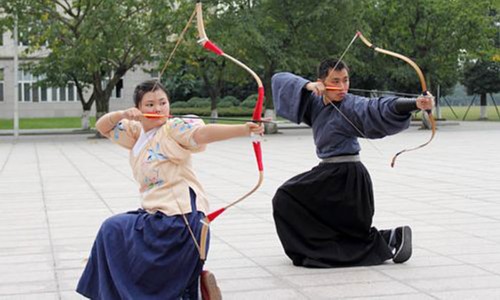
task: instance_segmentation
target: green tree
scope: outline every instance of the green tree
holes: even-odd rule
[[[500,62],[479,60],[477,62],[468,64],[464,69],[464,75],[463,84],[466,86],[468,95],[480,94],[480,104],[481,108],[480,119],[487,119],[486,111],[487,101],[487,95],[500,92]]]
[[[271,78],[273,74],[281,70],[291,71],[310,78],[314,81],[316,67],[320,60],[330,56],[339,56],[344,47],[356,32],[355,28],[360,22],[361,11],[357,11],[353,8],[362,2],[355,3],[351,1],[323,1],[315,0],[307,1],[273,0],[249,1],[242,0],[238,1],[224,1],[232,12],[224,17],[225,28],[229,28],[230,35],[239,45],[239,57],[244,58],[248,65],[258,73],[262,79],[266,93],[265,97],[266,117],[274,117],[271,89]],[[266,124],[267,133],[276,130],[270,125]]]
[[[500,6],[495,5],[495,1],[489,1],[489,5],[487,5],[483,11],[484,19],[486,29],[483,33],[483,36],[487,37],[486,42],[482,44],[477,48],[467,52],[466,59],[463,70],[462,84],[465,86],[469,95],[480,94],[480,119],[487,119],[487,95],[500,92]]]
[[[488,8],[491,1],[487,0],[470,2],[465,0],[449,1],[415,0],[392,1],[388,0],[372,0],[372,9],[369,15],[370,28],[369,37],[375,45],[400,53],[415,60],[426,76],[428,88],[434,93],[437,86],[441,85],[441,92],[446,93],[457,83],[459,75],[459,63],[463,52],[476,49],[487,43],[489,37],[483,33],[489,30],[488,18],[484,13]],[[372,53],[374,70],[370,73],[375,75],[378,71],[382,77],[387,79],[384,88],[405,92],[414,92],[419,90],[418,80],[413,70],[401,61]]]
[[[217,102],[222,96],[222,92],[227,81],[232,79],[231,72],[234,68],[227,60],[203,49],[197,42],[198,38],[198,30],[195,20],[188,31],[185,34],[182,41],[170,62],[171,64],[162,75],[164,81],[170,84],[169,89],[175,91],[177,96],[188,98],[192,96],[199,96],[203,97],[208,96],[211,100],[211,112],[212,117],[217,117]],[[206,29],[208,37],[212,40],[224,50],[232,54],[232,44],[227,37],[220,21],[228,11],[222,7],[212,2],[204,1],[203,12],[203,19]],[[188,20],[188,12],[192,12],[195,6],[193,2],[181,2],[178,11],[183,11],[185,19],[179,22],[184,26]],[[166,65],[165,60],[169,57],[171,53],[165,53],[164,59],[160,60],[161,64]],[[187,85],[197,91],[187,89],[186,82],[192,82]],[[182,28],[178,27],[176,32],[181,32]],[[179,33],[176,40],[177,42],[181,37]]]
[[[13,18],[17,16],[20,27],[29,28],[29,34],[23,37],[29,40],[28,52],[38,50],[48,43],[49,54],[33,64],[34,73],[46,75],[45,84],[60,85],[70,80],[76,83],[84,111],[88,111],[95,100],[98,118],[109,111],[109,99],[116,85],[127,71],[148,61],[160,53],[169,33],[169,24],[174,22],[173,6],[168,0],[125,0],[121,1],[93,0],[60,1],[38,0],[0,0],[0,7],[6,14],[11,26]],[[86,99],[82,98],[86,89],[92,89],[91,96]]]

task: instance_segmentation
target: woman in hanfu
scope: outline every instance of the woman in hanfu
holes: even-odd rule
[[[200,258],[205,257],[209,245],[201,245],[201,222],[209,211],[207,197],[193,170],[191,158],[192,153],[203,151],[208,143],[238,137],[263,133],[263,126],[250,122],[238,125],[205,124],[199,119],[169,118],[169,100],[167,90],[157,81],[151,80],[139,84],[134,91],[134,107],[125,110],[108,113],[98,120],[96,127],[101,134],[117,144],[130,150],[130,164],[142,195],[142,209],[115,215],[104,221],[97,235],[87,264],[78,284],[77,292],[92,299],[198,299],[200,275],[202,292],[213,300],[221,297],[212,272],[202,271],[204,261]],[[160,118],[145,118],[144,114],[154,114]]]

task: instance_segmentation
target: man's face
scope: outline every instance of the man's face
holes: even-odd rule
[[[327,77],[322,80],[322,81],[327,88],[327,90],[325,93],[325,97],[330,101],[342,101],[349,89],[349,76],[348,72],[345,68],[339,71],[331,69]],[[334,90],[328,90],[328,86],[329,87],[337,88]]]

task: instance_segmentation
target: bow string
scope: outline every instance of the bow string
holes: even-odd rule
[[[410,65],[415,71],[419,79],[423,95],[428,95],[427,84],[423,73],[418,65],[414,61],[407,57],[401,54],[378,47],[374,46],[360,31],[357,31],[354,37],[349,44],[342,54],[337,63],[338,64],[346,53],[355,40],[359,37],[364,44],[375,51],[381,53],[398,58],[404,61]],[[432,133],[430,139],[426,142],[418,146],[412,148],[404,149],[400,151],[394,155],[391,161],[391,167],[394,167],[397,157],[403,153],[413,151],[424,147],[430,143],[433,139],[435,135],[436,131],[436,123],[433,117],[432,110],[425,110],[425,112],[428,116],[431,126]],[[348,119],[347,120],[354,126]],[[338,66],[336,65],[334,69]],[[334,107],[338,109],[335,105]]]
[[[219,56],[223,56],[242,68],[249,73],[250,73],[256,82],[258,87],[258,97],[253,112],[252,119],[260,123],[261,119],[264,96],[264,88],[260,77],[249,67],[240,61],[226,53],[208,38],[205,29],[203,18],[202,4],[199,0],[196,5],[197,26],[199,38],[198,43],[206,49],[214,53]],[[259,137],[252,134],[252,142],[258,169],[259,177],[256,185],[248,192],[236,200],[225,206],[207,215],[208,222],[211,222],[227,209],[245,199],[255,192],[259,188],[263,181],[263,165],[261,145]]]
[[[260,123],[265,121],[261,119],[263,107],[264,97],[264,88],[260,77],[250,68],[240,61],[224,52],[207,37],[203,19],[202,2],[198,0],[194,9],[187,23],[181,33],[173,49],[159,75],[158,81],[166,70],[181,42],[185,33],[186,33],[195,16],[197,20],[198,34],[199,38],[198,43],[206,49],[214,53],[219,56],[223,56],[250,73],[256,82],[258,87],[258,97],[253,112],[251,121]],[[251,190],[231,203],[208,214],[202,222],[203,224],[200,236],[200,242],[191,234],[200,255],[201,260],[206,260],[206,246],[209,226],[211,222],[229,208],[249,197],[252,194],[261,186],[264,177],[263,172],[264,171],[263,164],[260,136],[252,134],[252,143],[258,169],[259,176],[256,184]],[[187,229],[192,230],[186,221]],[[166,117],[154,115],[148,117]]]

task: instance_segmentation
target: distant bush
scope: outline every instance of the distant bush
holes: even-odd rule
[[[210,107],[211,104],[209,99],[205,98],[194,97],[190,99],[187,102],[190,108],[191,107]]]
[[[171,108],[183,108],[190,107],[190,105],[185,101],[177,101],[179,102],[175,102],[170,105]]]
[[[220,101],[217,105],[217,108],[221,108],[234,107],[234,106],[233,102],[224,100]]]
[[[256,104],[258,96],[257,94],[254,94],[249,96],[241,103],[242,108],[243,107],[250,108],[254,108]]]
[[[231,107],[221,107],[217,109],[219,117],[244,116],[251,116],[253,111],[253,106],[252,108],[242,107]],[[171,108],[171,114],[178,115],[182,115],[193,114],[201,116],[210,116],[211,114],[210,107],[189,107],[185,108]]]
[[[220,102],[230,102],[234,105],[232,106],[239,106],[241,102],[239,99],[233,96],[227,96],[223,98],[222,99]]]

